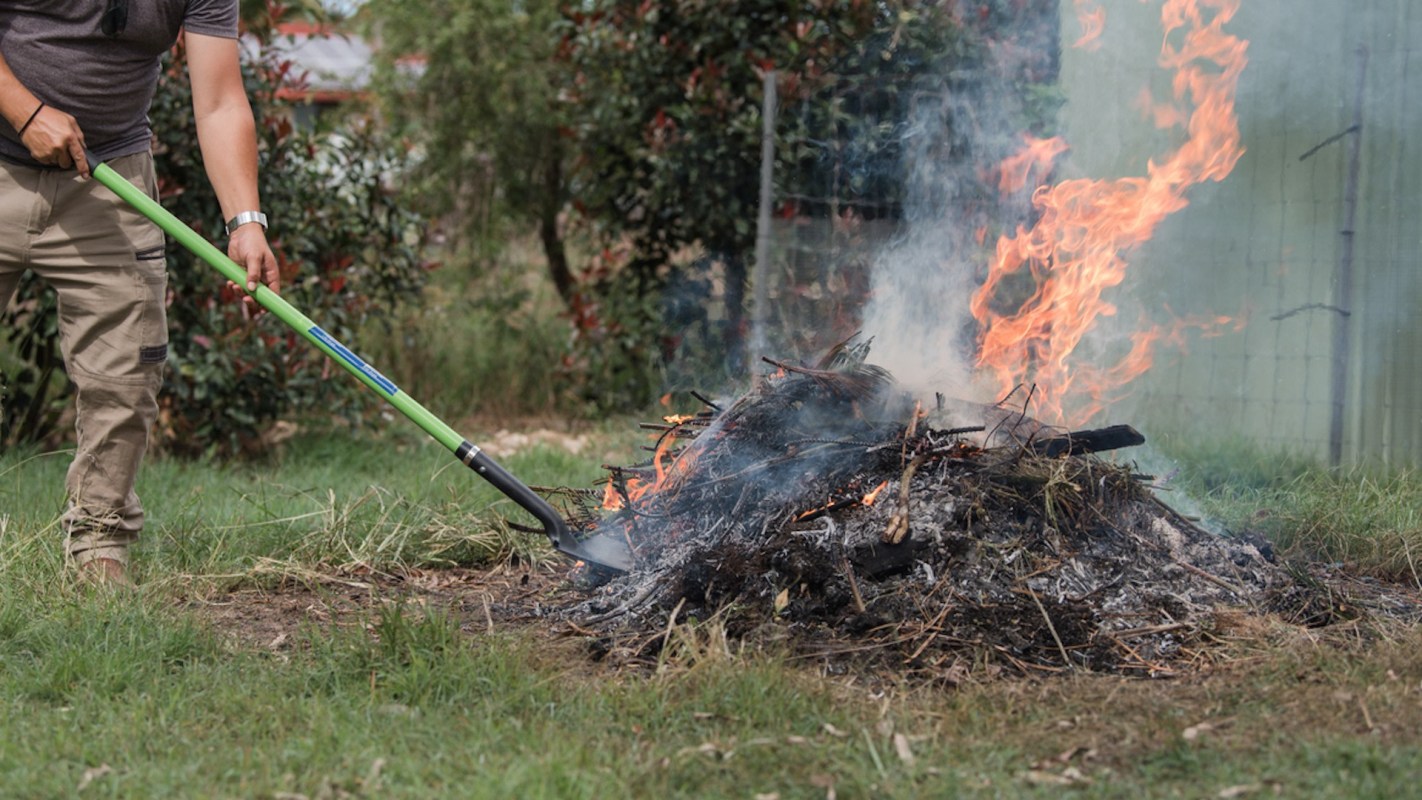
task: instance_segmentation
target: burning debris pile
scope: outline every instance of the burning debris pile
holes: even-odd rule
[[[1129,426],[1059,435],[1003,408],[939,404],[927,413],[899,390],[886,372],[863,361],[868,346],[838,349],[813,368],[771,363],[777,370],[734,404],[689,417],[668,417],[651,463],[635,468],[614,468],[599,509],[586,509],[590,526],[627,537],[638,564],[629,574],[610,577],[566,614],[578,627],[595,629],[609,646],[645,656],[662,645],[669,617],[719,618],[731,636],[788,639],[801,654],[881,659],[907,670],[946,675],[986,663],[1030,672],[1082,668],[1156,674],[1170,672],[1212,628],[1219,608],[1300,609],[1308,604],[1295,580],[1256,546],[1206,532],[1154,497],[1142,476],[1090,453],[1144,442]]]

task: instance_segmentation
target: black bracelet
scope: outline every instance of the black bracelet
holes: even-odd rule
[[[40,101],[39,105],[24,124],[17,130],[17,135],[21,137],[43,108],[45,108],[45,103]]]

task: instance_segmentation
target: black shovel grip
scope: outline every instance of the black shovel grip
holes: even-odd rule
[[[629,544],[604,534],[580,539],[572,531],[561,515],[546,501],[480,449],[466,441],[456,452],[456,457],[543,524],[545,532],[557,550],[571,557],[624,573],[633,567],[633,559]]]
[[[547,502],[480,449],[467,442],[455,455],[497,489],[535,517],[545,527],[545,531],[556,546],[571,535],[565,520]]]

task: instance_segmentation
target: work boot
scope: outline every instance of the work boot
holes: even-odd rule
[[[121,561],[111,558],[98,557],[89,559],[78,565],[76,574],[79,584],[88,587],[108,589],[127,588],[133,587],[126,565]]]

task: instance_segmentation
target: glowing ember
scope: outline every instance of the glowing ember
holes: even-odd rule
[[[1161,10],[1165,37],[1159,63],[1174,72],[1174,104],[1193,103],[1186,125],[1188,139],[1162,160],[1149,162],[1145,176],[1110,180],[1072,180],[1036,189],[1032,202],[1040,218],[1030,229],[1019,227],[1014,235],[1000,238],[984,284],[973,297],[970,309],[983,328],[977,363],[994,374],[1004,396],[1021,383],[1036,384],[1038,416],[1075,425],[1086,421],[1107,404],[1117,389],[1149,369],[1155,344],[1187,326],[1205,327],[1198,321],[1183,321],[1171,332],[1152,327],[1133,335],[1129,354],[1116,364],[1104,368],[1071,364],[1071,355],[1099,317],[1113,315],[1117,308],[1102,297],[1106,290],[1121,283],[1127,266],[1122,254],[1148,240],[1164,217],[1187,206],[1184,191],[1205,180],[1222,181],[1243,154],[1234,101],[1248,43],[1222,30],[1239,9],[1239,0],[1167,0]],[[1014,311],[1003,312],[993,305],[1006,278],[1026,268],[1033,278],[1034,293]],[[1041,166],[1041,140],[1030,140],[1037,153],[1016,157],[1028,166]],[[1168,122],[1178,117],[1158,111],[1156,119]],[[1013,163],[1003,165],[1002,174],[1005,183]],[[1078,12],[1092,4],[1077,2]]]
[[[803,512],[795,517],[795,522],[804,521],[815,518],[825,513],[835,511],[858,504],[865,506],[872,506],[882,492],[890,482],[886,480],[879,484],[876,488],[860,497],[854,497],[828,500],[824,505]]]
[[[824,505],[819,507],[802,512],[794,519],[798,522],[813,518],[829,510],[834,506],[834,502],[829,502]]]

